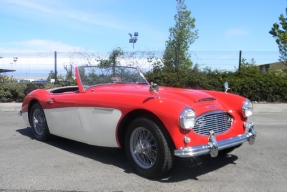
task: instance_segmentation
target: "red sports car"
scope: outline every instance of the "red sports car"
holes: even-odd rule
[[[141,175],[145,177],[159,177],[172,167],[174,157],[188,158],[208,154],[215,158],[219,153],[227,153],[238,147],[245,142],[254,143],[256,134],[253,123],[248,122],[248,117],[252,115],[253,107],[251,101],[243,97],[229,93],[227,93],[228,85],[226,85],[226,91],[222,92],[164,87],[160,87],[147,81],[144,76],[137,68],[129,67],[117,67],[80,66],[75,68],[77,86],[69,86],[46,90],[38,89],[28,94],[23,102],[21,113],[27,124],[31,126],[35,139],[42,141],[48,139],[51,134],[96,146],[113,147],[124,147],[128,158],[132,166]]]

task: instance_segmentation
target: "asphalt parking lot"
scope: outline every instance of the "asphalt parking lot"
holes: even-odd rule
[[[287,121],[286,117],[287,111],[283,108],[275,110],[257,111],[251,119],[256,126],[257,136],[255,145],[250,146],[246,143],[227,156],[214,158],[208,156],[191,160],[177,160],[173,168],[163,179],[151,180],[138,176],[130,166],[123,150],[97,147],[92,146],[57,137],[53,137],[50,141],[45,143],[37,141],[33,138],[31,130],[27,128],[22,119],[15,111],[5,111],[0,112],[0,187],[0,191],[14,191],[18,192],[27,191],[287,191],[287,158],[286,141],[287,130],[286,125]]]

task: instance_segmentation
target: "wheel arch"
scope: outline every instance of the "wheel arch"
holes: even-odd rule
[[[171,149],[175,149],[175,146],[173,141],[171,137],[161,120],[153,113],[147,110],[143,109],[138,109],[130,112],[123,117],[119,124],[117,132],[117,136],[120,147],[124,147],[125,143],[125,137],[127,129],[130,123],[134,120],[140,117],[149,119],[153,121],[158,125],[160,129],[167,141],[170,148]]]
[[[30,114],[32,106],[36,103],[39,103],[41,107],[41,105],[40,102],[38,100],[34,99],[33,99],[29,102],[28,109],[28,119],[30,124],[31,124],[30,119]]]

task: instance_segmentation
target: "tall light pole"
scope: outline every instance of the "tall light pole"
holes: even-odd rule
[[[12,64],[16,64],[16,63],[18,59],[18,57],[13,57],[13,62],[9,63],[12,65]]]
[[[134,32],[134,34],[133,36],[130,32],[129,35],[130,37],[129,42],[129,43],[133,43],[133,49],[134,47],[134,43],[138,42],[137,41],[138,36],[138,32]]]

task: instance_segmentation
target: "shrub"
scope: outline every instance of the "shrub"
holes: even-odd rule
[[[49,89],[53,88],[58,87],[69,85],[75,85],[75,82],[60,82],[57,84],[53,84],[33,83],[27,83],[6,81],[0,83],[0,102],[22,102],[27,94],[34,90],[39,89]]]
[[[27,85],[26,83],[8,82],[2,82],[0,86],[0,102],[10,102],[14,101],[19,102],[23,101],[23,100],[25,96]]]
[[[185,71],[177,72],[177,73],[170,71],[159,70],[147,72],[146,76],[149,81],[157,83],[160,85],[186,88],[199,89],[204,89],[220,91],[225,90],[223,85],[226,80],[229,84],[230,88],[229,92],[241,95],[253,101],[264,102],[287,102],[287,77],[286,72],[282,71],[275,71],[271,70],[267,72],[260,72],[258,66],[250,64],[242,65],[242,66],[240,71],[230,72],[214,70],[207,68],[201,70],[195,65],[192,69]]]
[[[287,75],[286,71],[277,71],[271,70],[267,72],[260,72],[258,68],[253,65],[243,65],[240,71],[230,72],[214,70],[207,68],[200,70],[196,64],[192,69],[177,72],[165,70],[156,67],[153,71],[150,71],[145,74],[149,82],[153,82],[163,86],[167,86],[197,89],[204,89],[220,91],[224,91],[224,82],[228,81],[230,88],[229,92],[241,95],[253,101],[264,102],[287,102]],[[71,82],[58,82],[58,84],[27,83],[9,82],[5,81],[0,83],[0,102],[22,102],[25,96],[32,91],[36,89],[50,89],[56,87],[71,85],[76,85],[75,81]]]

